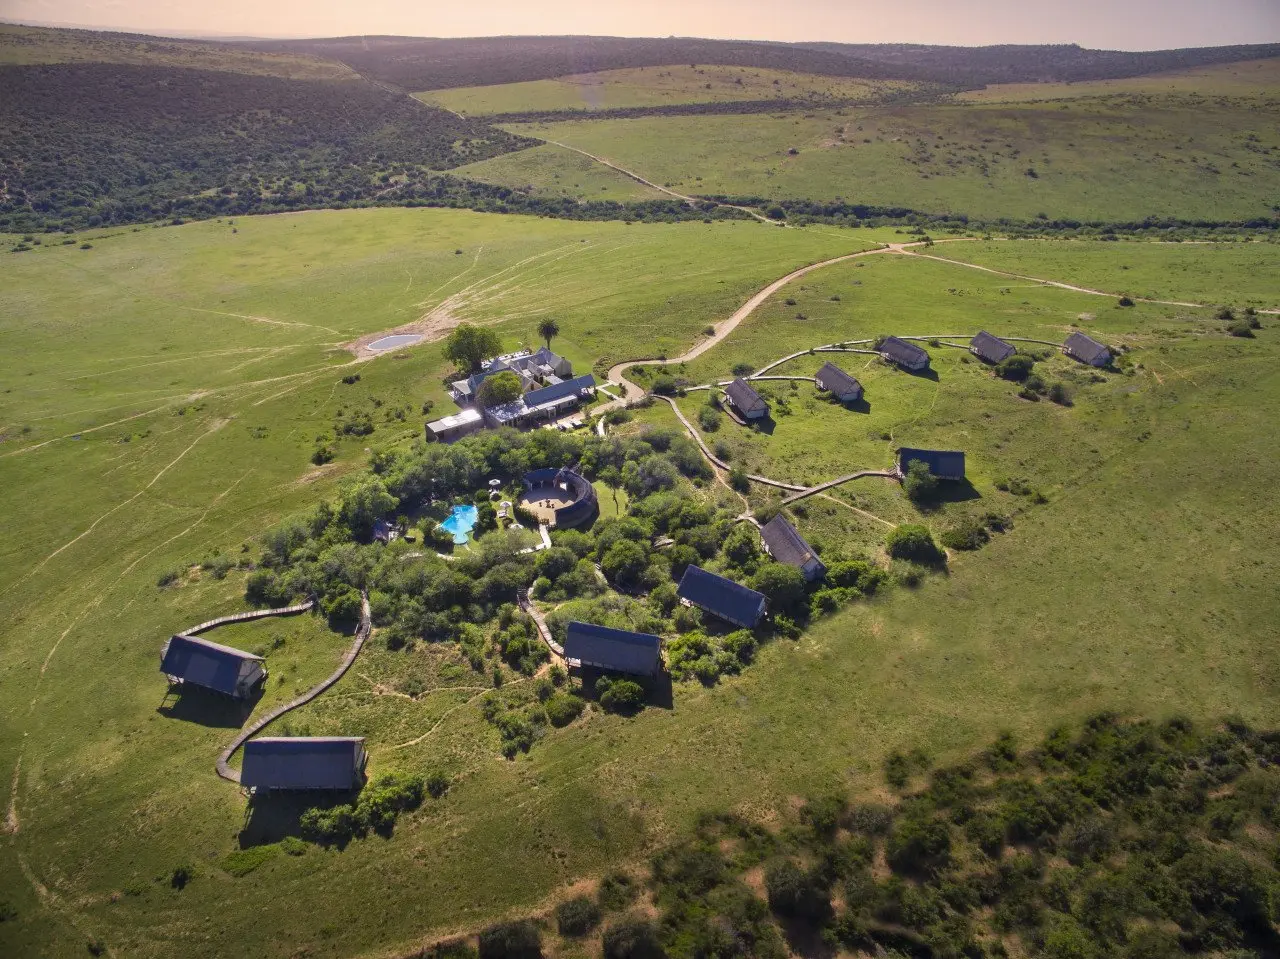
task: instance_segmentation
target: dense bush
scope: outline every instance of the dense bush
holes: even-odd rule
[[[902,481],[903,489],[909,499],[916,503],[926,503],[931,501],[937,493],[938,481],[929,468],[927,464],[920,460],[911,460]]]
[[[1015,353],[998,363],[995,368],[997,375],[1006,380],[1017,382],[1024,382],[1032,372],[1035,361],[1033,357],[1024,353]]]
[[[765,869],[764,878],[769,905],[775,912],[786,917],[802,919],[821,924],[831,912],[829,893],[817,880],[814,875],[803,870],[788,858],[770,863]]]
[[[602,938],[603,954],[604,959],[663,959],[665,953],[660,942],[657,929],[650,922],[640,919],[628,919],[606,928]]]
[[[585,707],[585,702],[578,696],[563,692],[555,692],[544,704],[544,709],[549,723],[555,727],[562,727],[567,725],[579,716]]]
[[[902,524],[891,531],[886,539],[886,550],[892,558],[928,564],[939,562],[944,556],[934,541],[927,527],[916,524]]]
[[[555,910],[557,928],[560,934],[566,936],[582,936],[593,930],[599,923],[601,917],[600,908],[587,896],[578,896],[559,904]]]
[[[299,819],[304,838],[323,844],[341,844],[364,835],[370,830],[384,834],[390,833],[400,813],[414,810],[420,806],[427,792],[427,784],[421,776],[389,773],[365,787],[354,805],[350,804],[307,809]]]
[[[606,711],[624,714],[630,714],[643,707],[646,696],[644,688],[639,684],[631,680],[619,679],[610,681],[602,677],[596,684],[600,704]]]
[[[488,927],[480,933],[478,943],[480,959],[541,959],[542,954],[541,939],[537,926],[525,920],[498,923]]]

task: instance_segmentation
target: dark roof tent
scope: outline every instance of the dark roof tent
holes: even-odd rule
[[[815,561],[820,562],[816,553],[788,520],[779,514],[761,528],[761,536],[771,557],[776,561],[801,568]]]
[[[163,674],[229,695],[236,695],[242,668],[246,661],[263,662],[262,657],[196,637],[177,634],[170,639],[163,654],[160,670]]]
[[[594,388],[596,382],[593,374],[586,374],[555,385],[545,387],[531,391],[524,396],[524,403],[526,407],[532,408],[564,398],[576,396],[584,390]]]
[[[818,386],[839,396],[847,396],[852,395],[861,396],[863,390],[862,386],[858,380],[836,365],[828,361],[818,371],[815,378]]]
[[[765,598],[763,594],[691,564],[686,570],[679,585],[678,593],[681,598],[725,620],[747,628],[754,628],[765,613]]]
[[[971,351],[980,358],[990,363],[999,363],[1017,352],[1014,346],[999,338],[984,331],[981,331],[972,338],[970,345]]]
[[[895,336],[890,336],[885,338],[880,347],[879,352],[893,361],[902,365],[914,368],[929,364],[929,355],[923,348]]]
[[[1090,365],[1102,366],[1111,361],[1111,351],[1102,344],[1081,332],[1074,332],[1065,340],[1064,349],[1068,354]]]
[[[365,762],[364,739],[355,737],[262,737],[245,742],[240,781],[243,787],[265,790],[350,790],[360,786]]]
[[[901,448],[898,452],[899,469],[905,474],[912,461],[923,461],[935,477],[948,480],[961,480],[965,478],[965,454],[961,451],[930,450],[911,448]]]
[[[740,377],[734,379],[725,389],[725,393],[735,408],[744,414],[767,410],[767,403],[753,387]]]
[[[616,629],[600,625],[571,621],[568,626],[564,649],[566,658],[607,670],[645,676],[651,676],[657,673],[660,663],[661,638],[655,635]]]

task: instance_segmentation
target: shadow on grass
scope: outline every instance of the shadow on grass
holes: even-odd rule
[[[765,435],[772,435],[777,427],[777,423],[771,413],[764,417],[757,419],[746,421],[747,428]]]
[[[841,404],[846,410],[862,414],[869,414],[871,411],[871,405],[864,395],[858,399]]]
[[[608,672],[590,666],[577,668],[575,672],[580,684],[580,694],[589,701],[598,702],[596,684],[599,679],[606,678],[611,680],[624,679],[636,682],[646,691],[645,706],[670,710],[674,708],[673,683],[671,677],[665,670],[653,677],[644,677]]]
[[[918,508],[923,512],[927,513],[937,511],[943,504],[965,502],[981,498],[981,495],[968,479],[958,481],[946,480],[939,481],[929,502],[917,504]]]
[[[939,382],[939,377],[937,371],[930,367],[921,370],[915,371],[900,367],[900,370],[910,376],[934,382]]]
[[[279,792],[255,796],[249,801],[243,826],[238,836],[239,847],[243,849],[277,842],[287,837],[301,837],[300,818],[305,811],[314,808],[326,809],[345,804],[355,804],[359,795],[359,789],[342,792]],[[343,841],[338,847],[346,846]]]
[[[236,699],[196,686],[185,684],[170,688],[157,711],[165,717],[213,728],[239,728],[246,722],[264,692],[263,684],[259,683],[247,699]]]

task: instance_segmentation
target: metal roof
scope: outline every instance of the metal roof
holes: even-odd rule
[[[776,561],[801,568],[813,561],[820,561],[816,553],[787,519],[780,514],[761,527],[761,536],[771,557]]]
[[[981,331],[972,338],[970,345],[972,351],[982,359],[992,363],[998,363],[1017,352],[1014,346],[995,336],[984,331]]]
[[[482,421],[482,415],[480,411],[474,408],[468,408],[458,413],[427,423],[427,429],[434,433],[440,433]]]
[[[196,637],[179,634],[173,636],[168,643],[161,661],[161,673],[229,695],[235,694],[241,669],[245,661],[262,662],[262,657]]]
[[[533,408],[566,397],[575,396],[583,390],[594,387],[596,383],[594,376],[589,373],[571,379],[558,384],[537,389],[525,394],[524,401],[528,407]]]
[[[882,343],[878,351],[896,361],[911,364],[918,363],[922,360],[927,361],[929,357],[928,353],[922,348],[913,343],[906,341],[895,336],[888,336]]]
[[[960,451],[929,450],[903,447],[898,452],[899,469],[905,474],[912,461],[920,461],[926,464],[933,475],[939,478],[959,480],[965,478],[965,453]]]
[[[719,617],[751,629],[758,623],[764,611],[765,599],[763,594],[691,564],[682,577],[678,590],[680,597]]]
[[[858,380],[828,360],[818,371],[815,378],[819,386],[838,395],[847,395],[853,393],[861,395],[863,388]]]
[[[725,389],[725,393],[735,408],[744,413],[754,411],[762,408],[767,409],[767,403],[753,387],[742,378],[738,376]]]
[[[348,790],[358,785],[364,761],[363,737],[262,737],[245,742],[240,781],[243,786],[262,789],[321,789]]]
[[[1097,360],[1101,359],[1105,362],[1110,360],[1111,356],[1110,350],[1102,344],[1081,332],[1074,332],[1065,340],[1064,349],[1071,355],[1087,363],[1093,364]]]
[[[600,625],[571,621],[568,626],[565,644],[565,657],[610,670],[640,675],[654,675],[659,667],[661,639],[655,635],[616,629]]]

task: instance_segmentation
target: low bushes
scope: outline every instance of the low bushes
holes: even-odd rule
[[[566,936],[582,936],[590,932],[599,924],[601,916],[600,908],[589,897],[579,896],[562,903],[554,910],[557,927],[560,934]]]
[[[578,696],[564,692],[555,692],[544,702],[544,709],[549,723],[554,727],[562,727],[569,724],[580,715],[585,707],[585,701]]]
[[[638,683],[631,680],[602,677],[596,681],[595,687],[601,707],[610,712],[627,715],[638,711],[643,707],[646,696],[644,688]]]
[[[341,844],[366,834],[371,830],[385,834],[390,833],[400,812],[411,811],[421,805],[426,791],[426,784],[422,777],[393,773],[383,776],[365,788],[355,804],[345,804],[327,808],[314,808],[304,811],[299,821],[304,837],[320,844]]]
[[[479,935],[478,948],[480,959],[542,959],[541,937],[537,926],[526,919],[495,924],[483,930]]]

